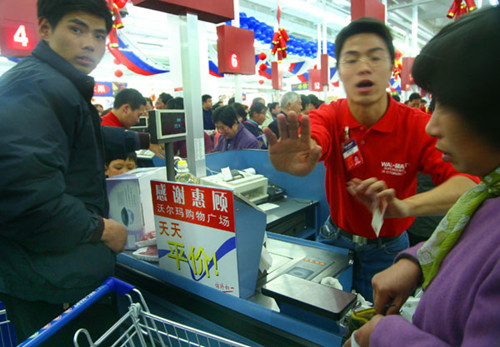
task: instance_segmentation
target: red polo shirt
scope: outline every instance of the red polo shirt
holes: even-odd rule
[[[385,114],[375,125],[368,129],[354,118],[349,109],[347,99],[342,99],[310,112],[312,138],[322,147],[322,160],[326,168],[326,195],[330,208],[331,218],[339,227],[351,233],[372,239],[376,236],[371,224],[371,212],[347,192],[346,186],[348,181],[353,178],[366,179],[372,177],[384,180],[389,188],[394,188],[398,199],[404,199],[416,194],[417,176],[418,171],[432,176],[433,182],[437,185],[458,174],[467,176],[479,182],[478,178],[457,172],[451,164],[442,160],[441,153],[435,149],[436,140],[425,133],[425,127],[430,117],[419,110],[394,101],[390,96],[389,106]],[[351,170],[347,170],[342,153],[346,127],[348,127],[349,138],[355,140],[361,153],[363,163]],[[405,231],[413,221],[415,217],[386,219],[380,233],[380,237],[390,237],[398,235]]]
[[[122,127],[123,129],[123,125],[122,124],[116,115],[111,111],[110,112],[105,115],[106,116],[101,117],[101,126],[107,126],[118,127]]]

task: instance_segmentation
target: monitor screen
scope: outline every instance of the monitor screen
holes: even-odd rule
[[[149,112],[150,134],[151,134],[153,143],[156,141],[164,142],[175,141],[186,137],[185,110],[153,110]]]
[[[132,130],[137,130],[148,129],[149,125],[148,118],[147,116],[143,116],[139,117],[139,122],[129,128]]]

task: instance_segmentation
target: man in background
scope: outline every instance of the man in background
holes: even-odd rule
[[[126,88],[117,93],[115,97],[112,110],[107,114],[102,117],[101,126],[109,126],[122,127],[128,130],[132,126],[138,123],[141,116],[145,116],[147,112],[146,105],[146,99],[137,90],[130,88]]]
[[[411,94],[408,100],[408,106],[414,108],[420,108],[421,102],[421,98],[420,94],[415,92]]]
[[[205,94],[203,95],[202,96],[202,100],[203,122],[203,128],[209,136],[213,136],[216,132],[214,123],[212,119],[212,99],[211,95]]]
[[[173,99],[173,96],[170,94],[163,92],[159,95],[159,96],[155,103],[155,109],[166,109],[166,105],[169,100]]]
[[[301,97],[298,93],[294,92],[287,92],[282,96],[281,101],[281,114],[284,114],[286,118],[290,112],[294,112],[296,115],[300,115],[302,108],[302,101]],[[277,119],[272,122],[268,126],[279,139],[279,135],[280,136],[279,132],[278,123]]]

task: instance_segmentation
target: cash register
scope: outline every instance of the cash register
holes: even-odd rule
[[[220,173],[213,175],[200,178],[200,183],[203,185],[227,188],[233,190],[234,194],[242,196],[254,204],[258,204],[267,201],[268,197],[268,179],[264,176],[260,174],[253,174],[238,170],[230,170],[230,173]]]

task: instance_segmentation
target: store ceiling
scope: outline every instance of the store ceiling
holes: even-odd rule
[[[329,41],[334,41],[337,33],[350,19],[350,0],[280,0],[281,13],[281,24],[290,35],[310,41],[317,41],[318,31],[317,25],[326,21],[328,30],[327,35]],[[452,20],[445,17],[453,0],[387,0],[387,24],[392,28],[395,39],[409,46],[412,30],[413,7],[418,6],[418,46],[422,47],[440,28]],[[170,49],[169,41],[173,38],[169,37],[168,15],[158,12],[137,7],[129,3],[126,8],[128,13],[123,19],[124,26],[123,31],[127,37],[143,55],[163,66],[169,67],[170,54],[179,54]],[[276,24],[276,16],[277,0],[239,0],[240,11],[272,26]],[[111,54],[107,53],[100,65],[93,75],[99,75],[103,73],[116,70]],[[216,52],[216,42],[215,25],[206,23],[209,51]],[[0,58],[0,74],[13,64]],[[264,51],[269,49],[269,45],[256,42],[256,51]],[[125,77],[135,74],[122,68]],[[291,60],[300,58],[291,56]],[[490,2],[485,0],[485,6]],[[476,1],[477,5],[482,1]]]

